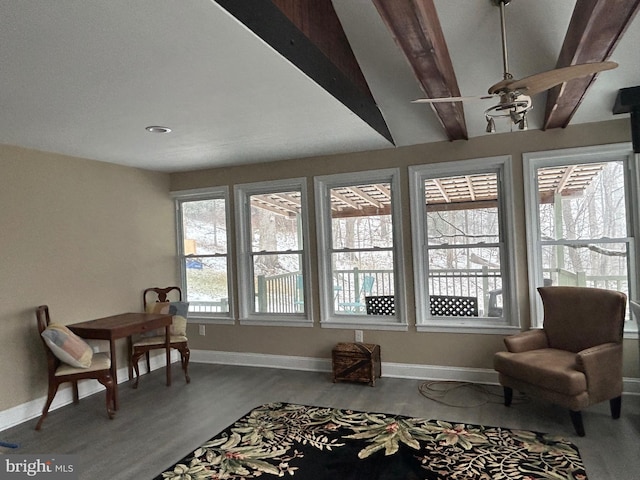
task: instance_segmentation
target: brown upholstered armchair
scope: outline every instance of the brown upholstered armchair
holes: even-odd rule
[[[616,419],[620,417],[622,386],[622,338],[626,306],[626,295],[620,292],[595,288],[558,286],[538,288],[544,307],[544,324],[542,330],[532,330],[505,338],[505,343],[508,351],[495,353],[494,365],[499,374],[499,380],[504,389],[504,402],[507,407],[511,404],[514,389],[568,408],[577,434],[581,437],[585,435],[581,411],[590,405],[609,400],[612,418]]]

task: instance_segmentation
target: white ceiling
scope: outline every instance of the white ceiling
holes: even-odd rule
[[[171,172],[394,147],[388,141],[211,0],[0,0],[0,143],[148,169]],[[410,103],[423,95],[404,56],[393,41],[371,0],[332,0],[357,59],[397,146],[412,145],[446,140],[446,136],[430,106]],[[498,9],[488,0],[435,0],[462,96],[484,94],[489,86],[503,78]],[[516,79],[554,68],[576,0],[514,0],[507,8],[510,71]],[[615,119],[611,112],[618,89],[640,85],[640,18],[636,18],[610,58],[621,65],[618,69],[600,74],[574,118],[572,124]],[[465,116],[470,137],[486,135],[483,111],[493,103],[487,100],[465,103]],[[529,128],[540,128],[546,94],[534,96],[534,109],[529,116]],[[171,127],[170,134],[150,134],[144,129],[151,124]],[[498,125],[498,131],[509,131],[509,125]]]

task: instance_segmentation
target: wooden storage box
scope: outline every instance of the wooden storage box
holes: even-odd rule
[[[380,346],[375,344],[355,343],[338,343],[332,351],[333,381],[349,381],[367,383],[371,386],[375,386],[375,379],[380,378],[381,374]]]

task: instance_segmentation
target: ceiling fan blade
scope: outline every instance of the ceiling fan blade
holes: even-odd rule
[[[423,98],[414,100],[410,103],[440,103],[451,102],[468,101],[481,100],[494,98],[498,95],[490,94],[491,95],[473,96],[445,97],[437,98]]]
[[[557,85],[571,80],[577,78],[616,68],[618,63],[610,61],[590,63],[569,66],[548,71],[532,75],[519,80],[504,80],[496,84],[489,89],[489,93],[496,93],[502,89],[507,89],[511,91],[517,90],[531,96],[549,89]]]

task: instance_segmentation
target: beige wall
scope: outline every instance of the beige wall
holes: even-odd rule
[[[492,368],[493,352],[502,349],[502,335],[485,335],[426,333],[416,333],[415,324],[411,238],[410,231],[408,166],[501,155],[512,155],[515,184],[514,208],[516,220],[517,272],[518,281],[517,294],[523,325],[528,326],[528,290],[524,206],[524,190],[522,176],[522,153],[630,141],[630,130],[628,118],[609,122],[581,125],[546,132],[534,131],[487,136],[467,141],[447,142],[351,154],[275,162],[244,167],[222,168],[171,175],[171,187],[173,191],[214,186],[263,181],[285,178],[307,177],[309,189],[313,192],[313,176],[394,167],[401,168],[405,259],[405,269],[407,273],[409,332],[365,331],[365,341],[381,344],[383,361],[414,364],[437,365],[477,368]],[[313,316],[315,321],[313,328],[291,328],[207,325],[207,336],[198,336],[195,325],[190,325],[190,343],[193,348],[235,352],[245,352],[312,357],[329,357],[332,346],[339,341],[352,341],[353,331],[320,328],[319,323],[319,300],[317,290],[314,294]],[[637,340],[626,340],[624,376],[639,377]],[[314,200],[311,194],[309,199],[312,229],[311,253],[315,259]],[[317,276],[317,263],[313,262],[312,275]]]
[[[34,310],[39,304],[49,304],[53,321],[67,324],[122,312],[142,310],[141,293],[145,287],[175,283],[177,279],[175,256],[174,210],[169,195],[169,175],[0,145],[0,380],[0,411],[46,395],[46,361],[36,329]]]

